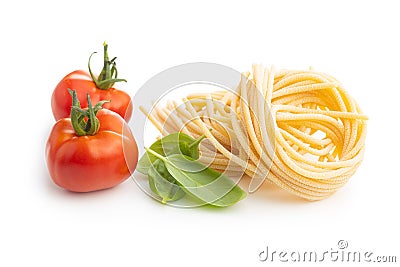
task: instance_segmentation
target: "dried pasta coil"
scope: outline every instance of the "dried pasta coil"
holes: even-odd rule
[[[345,184],[362,162],[365,145],[367,117],[362,112],[355,100],[346,92],[338,80],[326,74],[312,70],[284,70],[276,72],[273,66],[269,69],[259,65],[253,65],[253,72],[242,73],[242,79],[235,92],[221,91],[206,94],[202,93],[192,94],[183,99],[183,103],[171,102],[164,106],[158,106],[147,116],[164,135],[179,130],[196,137],[204,133],[213,146],[200,146],[201,160],[217,170],[245,174],[257,182],[267,179],[287,191],[308,200],[319,200],[330,196]]]

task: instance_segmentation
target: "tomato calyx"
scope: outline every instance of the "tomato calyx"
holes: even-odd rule
[[[98,111],[101,109],[103,104],[110,102],[111,101],[107,100],[99,101],[93,108],[91,101],[89,93],[87,95],[88,109],[86,110],[81,108],[81,106],[75,90],[68,89],[69,92],[72,98],[71,115],[70,113],[71,123],[77,136],[95,135],[99,130],[100,126],[100,122],[96,116]]]
[[[105,41],[103,44],[104,50],[104,63],[103,68],[100,74],[97,79],[93,74],[90,65],[91,57],[98,52],[93,52],[90,56],[88,61],[88,65],[89,73],[91,77],[96,85],[96,87],[102,90],[106,90],[112,88],[115,83],[118,82],[127,82],[126,79],[121,79],[116,76],[118,76],[118,72],[116,66],[116,57],[115,57],[110,60],[109,59],[108,53],[107,48],[108,50],[108,45]]]

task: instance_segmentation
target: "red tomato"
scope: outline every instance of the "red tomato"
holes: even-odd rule
[[[130,96],[126,92],[114,88],[106,89],[98,89],[96,85],[88,72],[81,70],[77,70],[72,72],[63,78],[56,87],[52,95],[51,104],[54,117],[57,120],[64,118],[69,117],[71,109],[71,98],[67,89],[76,90],[79,99],[81,104],[82,108],[86,108],[87,106],[86,94],[89,93],[93,102],[96,103],[102,100],[110,100],[111,102],[103,105],[104,108],[111,110],[117,113],[128,122],[132,116],[133,106]]]
[[[70,118],[65,118],[57,121],[52,130],[46,145],[46,158],[49,172],[54,182],[61,187],[71,191],[80,192],[87,192],[114,187],[128,178],[134,170],[136,166],[138,158],[138,149],[135,140],[129,127],[125,121],[115,112],[104,109],[98,111],[97,118],[100,125],[97,132],[93,135],[86,135],[78,136],[75,131]]]
[[[68,117],[70,116],[71,106],[71,98],[69,95],[68,89],[76,91],[82,108],[87,108],[87,101],[86,96],[88,92],[92,100],[94,103],[104,100],[112,101],[104,105],[104,107],[117,113],[128,122],[132,115],[133,107],[130,96],[126,92],[113,88],[114,83],[123,81],[126,82],[126,80],[117,77],[118,73],[116,66],[115,58],[109,60],[108,51],[107,52],[108,46],[106,42],[104,42],[104,63],[103,68],[98,77],[95,77],[92,72],[90,66],[90,59],[95,52],[90,55],[88,64],[89,72],[78,70],[72,72],[64,77],[57,85],[52,95],[51,105],[54,117],[57,120]]]

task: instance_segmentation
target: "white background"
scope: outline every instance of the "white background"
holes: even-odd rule
[[[331,250],[341,238],[349,242],[349,249],[374,252],[378,255],[398,255],[399,225],[398,213],[399,195],[399,97],[400,49],[399,32],[400,18],[396,1],[241,1],[159,1],[47,1],[33,1],[3,1],[0,5],[1,138],[0,231],[0,266],[214,266],[221,265],[254,266],[271,264],[258,261],[258,255],[266,246],[278,250]],[[54,87],[64,75],[76,69],[86,69],[87,59],[92,50],[101,52],[103,40],[108,40],[111,56],[118,56],[119,75],[129,81],[122,87],[132,95],[147,80],[162,70],[179,64],[201,61],[221,63],[241,71],[250,70],[252,63],[274,64],[278,68],[307,68],[311,65],[338,78],[355,98],[369,117],[366,155],[362,165],[347,185],[328,200],[317,202],[301,201],[269,186],[264,187],[237,205],[226,209],[181,209],[164,206],[148,197],[130,179],[114,189],[87,194],[72,194],[56,187],[49,178],[44,156],[45,143],[54,121],[51,111],[50,98]],[[100,55],[93,63],[100,64]]]

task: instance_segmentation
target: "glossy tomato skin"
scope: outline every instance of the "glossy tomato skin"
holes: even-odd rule
[[[82,108],[87,108],[87,94],[89,92],[92,103],[96,103],[102,100],[111,100],[111,102],[103,105],[103,108],[111,110],[117,113],[128,122],[132,116],[133,106],[130,96],[124,91],[112,88],[106,90],[98,89],[92,79],[88,72],[81,70],[76,70],[65,76],[58,84],[52,94],[51,104],[54,117],[57,120],[69,117],[70,115],[72,101],[68,89],[76,90]]]
[[[119,184],[128,178],[134,170],[136,166],[138,158],[138,149],[134,138],[127,124],[117,113],[103,109],[96,114],[100,122],[100,128],[97,134],[92,136],[77,136],[72,126],[70,118],[65,118],[57,121],[52,130],[46,145],[46,159],[49,172],[54,182],[59,186],[70,191],[79,192],[89,192],[113,187]]]

